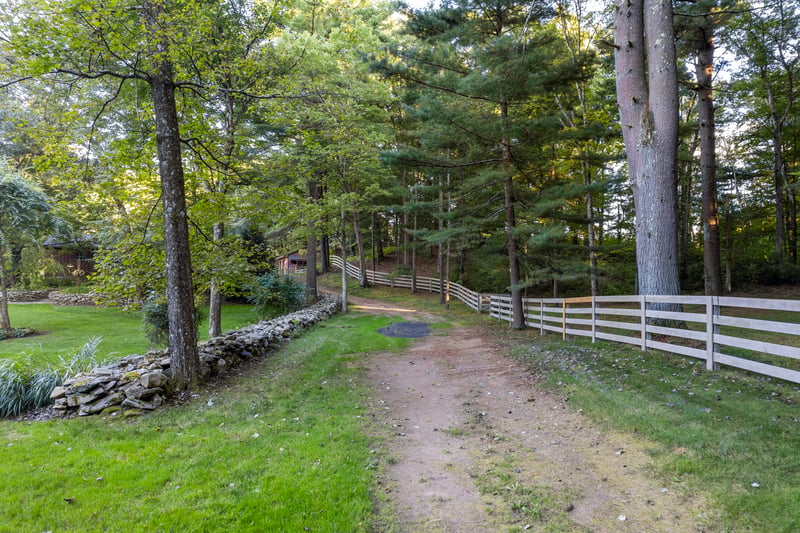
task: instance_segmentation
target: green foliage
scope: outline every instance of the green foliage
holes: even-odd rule
[[[34,372],[30,375],[25,392],[24,401],[27,409],[36,409],[48,405],[52,403],[51,394],[55,387],[60,386],[63,382],[63,376],[58,371],[50,369],[42,369]]]
[[[24,327],[26,328],[13,328],[10,333],[5,331],[0,330],[0,341],[8,339],[17,339],[25,337],[33,334],[34,330],[31,328]]]
[[[25,369],[23,363],[18,361],[4,360],[0,362],[0,417],[15,416],[24,411],[26,407],[26,382]]]
[[[168,342],[168,319],[167,306],[166,302],[160,301],[148,301],[142,307],[142,329],[146,337],[152,346],[165,346]]]
[[[145,303],[142,307],[142,329],[151,346],[156,347],[166,346],[168,342],[169,329],[168,310],[167,302],[158,300],[152,300]],[[205,315],[204,308],[197,305],[195,307],[195,320],[197,324],[202,321]]]
[[[52,401],[50,396],[54,388],[61,385],[67,378],[80,372],[89,370],[96,366],[96,352],[102,337],[95,337],[87,341],[78,352],[67,358],[59,356],[44,368],[38,368],[35,362],[30,358],[13,360],[9,359],[0,360],[0,417],[16,416],[26,411],[49,405]]]
[[[126,240],[111,248],[98,250],[95,255],[95,263],[96,273],[89,277],[94,284],[98,295],[98,303],[121,306],[125,309],[134,309],[140,307],[153,293],[164,293],[166,289],[164,274],[165,260],[163,247],[152,244],[133,243]]]
[[[163,243],[156,241],[145,243],[129,235],[113,246],[98,251],[95,256],[95,273],[89,278],[101,304],[120,306],[125,309],[138,309],[155,294],[163,294],[166,288],[165,275],[165,257]],[[195,294],[207,293],[212,279],[216,279],[223,293],[229,296],[236,296],[241,294],[245,285],[252,279],[252,271],[262,265],[254,247],[239,237],[230,235],[221,241],[209,241],[203,234],[195,233],[191,239],[193,278]]]
[[[290,276],[283,276],[274,271],[268,271],[259,277],[249,288],[248,301],[255,305],[260,317],[264,319],[269,319],[301,308],[305,301],[305,287]]]
[[[388,276],[388,278],[393,280],[399,277],[404,276],[411,276],[413,272],[410,266],[401,264],[398,264],[392,272]]]
[[[48,279],[60,276],[66,276],[68,273],[66,267],[54,259],[53,252],[38,246],[27,246],[22,251],[19,269],[20,280],[23,287],[34,290],[48,287]]]

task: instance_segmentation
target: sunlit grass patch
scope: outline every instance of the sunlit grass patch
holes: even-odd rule
[[[241,378],[223,383],[219,388],[201,390],[191,402],[132,421],[109,417],[35,423],[0,422],[0,472],[5,482],[0,494],[1,531],[369,531],[372,518],[376,458],[367,429],[367,391],[361,379],[362,368],[351,363],[361,352],[400,348],[409,342],[405,339],[388,339],[374,331],[389,322],[387,318],[340,316],[312,329]]]
[[[99,363],[127,355],[147,352],[149,346],[142,331],[142,318],[140,312],[128,312],[113,308],[102,307],[58,306],[50,304],[9,304],[12,325],[33,328],[38,334],[22,338],[0,341],[0,359],[17,359],[24,356],[34,360],[46,360],[55,356],[71,354],[80,348],[89,338],[103,337],[97,353]],[[222,330],[235,329],[258,321],[258,316],[251,305],[224,305]],[[203,321],[198,327],[198,333],[201,340],[207,338],[207,321]]]

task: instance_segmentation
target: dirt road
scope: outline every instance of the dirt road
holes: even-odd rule
[[[370,384],[374,389],[373,417],[390,430],[389,464],[384,487],[391,503],[387,511],[397,517],[401,531],[420,532],[569,531],[622,532],[682,532],[715,530],[706,502],[655,476],[646,444],[633,436],[606,431],[571,409],[563,399],[538,388],[535,378],[512,359],[505,356],[494,338],[480,327],[437,328],[432,335],[416,340],[405,353],[371,353],[368,364]],[[398,320],[425,320],[434,317],[412,316],[383,303],[362,301],[357,311],[398,316]]]

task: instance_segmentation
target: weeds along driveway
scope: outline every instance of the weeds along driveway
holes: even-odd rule
[[[551,531],[665,532],[714,530],[712,514],[700,496],[682,493],[680,488],[656,478],[644,443],[633,436],[601,429],[579,413],[573,412],[564,400],[537,387],[536,378],[504,354],[491,334],[476,326],[459,326],[434,330],[429,336],[417,339],[405,353],[371,353],[367,361],[368,377],[373,391],[372,417],[390,434],[386,452],[389,459],[382,486],[388,501],[382,514],[395,517],[399,531],[420,532],[490,532],[510,530]],[[398,321],[432,319],[431,315],[411,315],[382,302],[358,300],[354,312],[399,316]]]

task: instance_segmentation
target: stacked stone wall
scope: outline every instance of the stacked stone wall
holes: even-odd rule
[[[58,291],[51,291],[47,299],[55,305],[63,305],[68,306],[77,305],[92,306],[96,305],[95,296],[94,294],[71,294]]]
[[[73,377],[65,381],[64,385],[55,389],[52,394],[56,411],[65,416],[123,413],[128,416],[135,415],[158,408],[174,394],[170,358],[167,351],[152,351],[142,355],[130,355],[113,363]],[[268,355],[286,341],[305,329],[335,314],[340,309],[340,301],[334,297],[328,297],[317,304],[303,310],[226,333],[199,345],[200,371],[202,378],[207,378],[220,374],[250,358]]]
[[[45,290],[18,290],[8,291],[8,302],[34,302],[47,301],[52,289]],[[2,299],[2,295],[0,295],[0,299]]]

